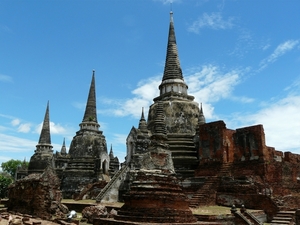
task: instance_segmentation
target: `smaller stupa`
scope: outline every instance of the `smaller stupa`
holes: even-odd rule
[[[28,168],[28,174],[37,173],[43,173],[46,168],[47,167],[51,165],[53,156],[53,149],[52,151],[53,146],[51,144],[50,130],[49,101],[48,101],[42,127],[38,144],[36,145],[36,149],[30,160]]]

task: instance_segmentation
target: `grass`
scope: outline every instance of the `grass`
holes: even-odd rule
[[[82,200],[78,200],[76,201],[72,199],[64,199],[60,202],[64,204],[64,203],[68,203],[85,204],[96,204],[96,201],[94,200],[88,199]],[[104,202],[106,203],[101,203],[101,205],[109,206],[114,207],[120,207],[125,203],[117,202]]]
[[[192,209],[193,214],[204,215],[219,215],[230,214],[230,207],[216,206],[203,206],[203,207]]]

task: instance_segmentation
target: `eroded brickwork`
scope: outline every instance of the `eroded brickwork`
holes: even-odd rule
[[[195,177],[216,176],[220,179],[215,187],[217,193],[229,194],[226,201],[231,203],[244,204],[244,200],[237,199],[244,194],[253,195],[253,197],[262,195],[272,199],[279,207],[286,209],[296,209],[300,198],[299,190],[300,168],[299,164],[300,160],[300,155],[289,152],[281,152],[272,147],[266,146],[264,130],[262,125],[258,125],[231,130],[226,128],[226,124],[222,121],[207,123],[199,126],[199,156],[200,162],[198,168],[195,172]],[[255,207],[255,202],[251,202],[251,207],[260,208],[258,203]],[[223,200],[218,197],[217,204],[224,204]]]
[[[8,195],[9,199],[8,204],[8,211],[15,211],[20,213],[33,215],[45,219],[50,219],[53,214],[64,217],[64,216],[68,211],[68,209],[60,203],[62,198],[60,187],[60,181],[53,170],[48,167],[43,174],[32,174],[20,180],[17,180],[14,184],[9,187],[9,191]]]

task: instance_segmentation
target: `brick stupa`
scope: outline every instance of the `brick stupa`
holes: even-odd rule
[[[147,224],[151,223],[168,224],[196,224],[197,220],[193,215],[189,208],[189,204],[179,185],[174,172],[174,168],[168,144],[165,143],[166,137],[166,130],[163,118],[163,108],[162,104],[158,103],[154,128],[154,132],[150,139],[151,141],[148,151],[143,154],[140,159],[139,170],[131,170],[131,174],[134,180],[128,193],[124,197],[125,203],[118,212],[114,219],[101,219],[93,224],[124,224],[124,220],[128,224]]]

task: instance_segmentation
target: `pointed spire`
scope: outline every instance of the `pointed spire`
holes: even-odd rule
[[[92,80],[91,83],[88,97],[86,107],[84,116],[81,124],[80,125],[81,130],[91,130],[98,131],[100,126],[97,121],[97,117],[96,100],[95,81],[95,70],[93,70]]]
[[[52,149],[50,133],[50,127],[49,110],[49,101],[48,101],[43,123],[42,128],[40,135],[39,141],[37,146],[37,150],[41,150],[46,149],[51,151]]]
[[[97,119],[96,104],[96,100],[95,83],[95,70],[93,70],[92,80],[91,83],[88,97],[86,107],[84,116],[82,122],[96,122],[97,124]]]
[[[188,98],[187,93],[188,86],[186,84],[183,77],[179,59],[176,41],[174,25],[173,18],[173,13],[171,10],[170,15],[170,20],[168,40],[167,49],[166,59],[165,63],[164,72],[161,84],[159,86],[160,96],[154,99],[154,101],[165,99],[170,98],[168,97]]]
[[[138,129],[140,129],[143,133],[143,131],[147,131],[147,123],[144,116],[144,107],[142,107],[142,109],[141,120],[140,118]]]
[[[141,118],[142,121],[145,121],[144,112],[144,107],[142,107],[142,111]]]
[[[170,19],[169,32],[168,39],[167,52],[165,66],[164,70],[163,81],[169,79],[182,79],[183,81],[183,77],[179,59],[177,47],[175,33],[173,17],[173,13],[171,10],[170,15]]]
[[[62,155],[66,155],[66,150],[65,141],[65,137],[63,140],[63,144],[61,149],[61,153]]]
[[[110,159],[113,159],[114,157],[112,146],[112,145],[111,143],[110,154],[109,152]]]
[[[202,104],[201,102],[200,112],[199,115],[198,124],[201,125],[206,123],[206,122],[203,111]]]

